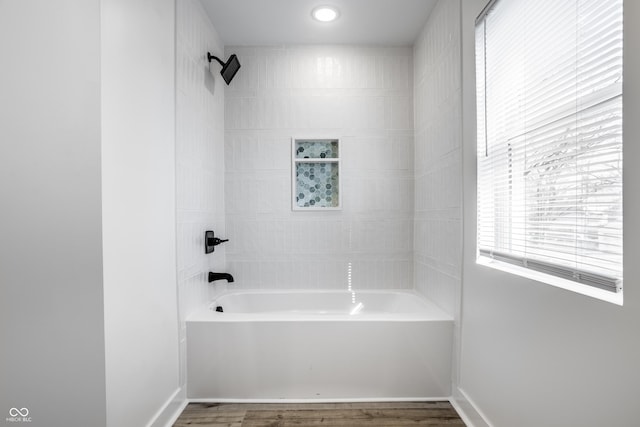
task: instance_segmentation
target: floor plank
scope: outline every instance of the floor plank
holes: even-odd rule
[[[175,423],[174,427],[296,427],[302,426],[351,427],[368,426],[373,427],[436,426],[466,426],[449,402],[384,402],[368,403],[355,403],[251,404],[229,403],[193,403],[188,405]]]

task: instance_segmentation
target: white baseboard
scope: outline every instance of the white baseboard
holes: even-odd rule
[[[456,410],[466,425],[468,427],[493,427],[486,417],[473,402],[462,389],[458,388],[456,391],[455,395],[450,398],[450,401],[452,405]]]
[[[171,427],[175,422],[189,402],[186,398],[186,393],[183,388],[179,387],[169,398],[165,403],[158,411],[152,419],[147,425],[147,427]]]

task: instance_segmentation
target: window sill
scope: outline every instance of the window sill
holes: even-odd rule
[[[615,293],[585,285],[536,271],[527,269],[511,264],[480,256],[476,259],[477,264],[492,268],[553,286],[583,295],[621,306],[623,305],[623,291]]]

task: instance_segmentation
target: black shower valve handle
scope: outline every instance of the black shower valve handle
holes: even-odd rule
[[[208,254],[214,252],[214,247],[222,243],[227,242],[230,240],[228,239],[222,239],[215,237],[214,232],[210,230],[209,230],[205,232],[205,253]]]

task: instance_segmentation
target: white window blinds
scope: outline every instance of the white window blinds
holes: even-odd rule
[[[476,39],[478,174],[478,243],[479,255],[615,292],[621,288],[622,274],[622,0],[543,0],[537,1],[499,0],[490,4],[477,20]]]

